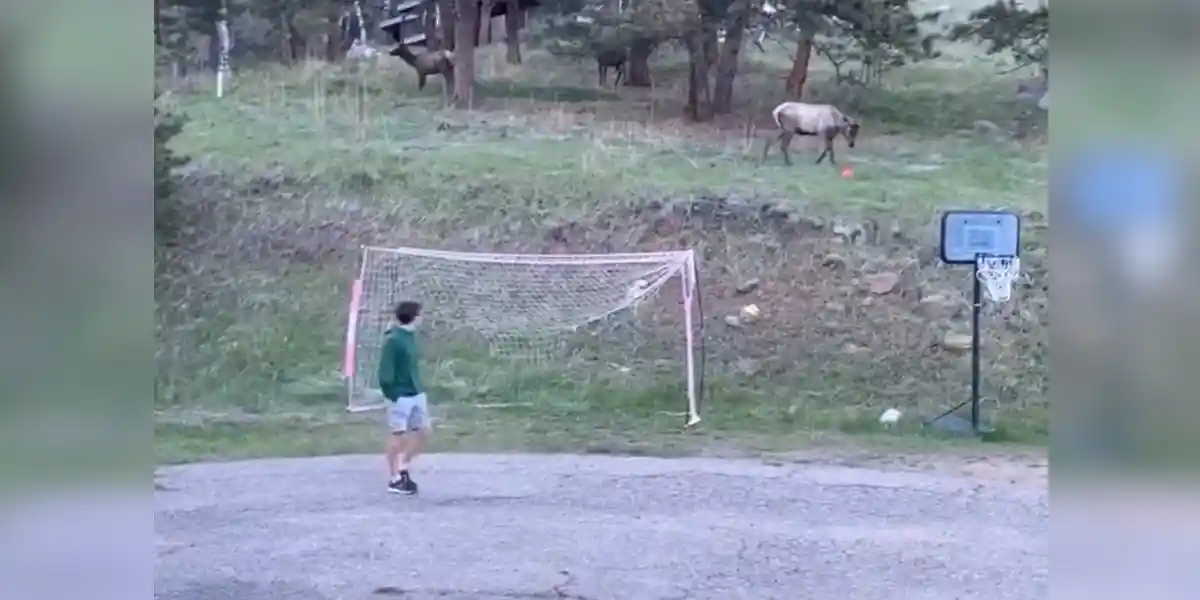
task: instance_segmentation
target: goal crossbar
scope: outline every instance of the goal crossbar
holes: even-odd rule
[[[582,254],[553,254],[543,255],[444,251],[413,248],[392,248],[372,246],[362,246],[364,253],[373,252],[459,261],[504,264],[540,265],[561,264],[643,264],[676,263],[682,265],[689,261],[694,261],[694,251],[690,250],[646,253]]]
[[[687,425],[699,423],[699,398],[702,386],[702,346],[693,328],[701,323],[696,257],[693,250],[639,253],[543,255],[444,251],[420,248],[363,246],[359,276],[352,283],[342,371],[348,385],[348,411],[357,412],[383,408],[384,400],[378,392],[374,369],[395,301],[413,299],[427,304],[425,318],[478,332],[489,339],[530,336],[542,339],[567,334],[626,310],[634,310],[642,299],[656,294],[670,280],[679,277],[684,334]],[[499,276],[487,277],[487,265],[495,265]]]

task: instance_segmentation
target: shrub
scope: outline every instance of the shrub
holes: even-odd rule
[[[155,229],[156,243],[161,243],[169,239],[175,229],[177,213],[175,178],[174,169],[187,163],[188,159],[173,152],[169,145],[171,140],[182,131],[186,118],[160,106],[162,95],[156,87],[154,109],[154,182],[155,204]]]

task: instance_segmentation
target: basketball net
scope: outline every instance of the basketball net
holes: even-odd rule
[[[980,282],[984,284],[987,296],[992,301],[998,303],[1006,303],[1011,297],[1013,283],[1020,275],[1020,258],[1014,257],[980,256],[976,262],[976,275]]]

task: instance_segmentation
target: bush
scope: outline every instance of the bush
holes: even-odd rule
[[[171,140],[182,131],[186,119],[160,106],[162,95],[156,88],[155,92],[154,121],[154,182],[155,204],[155,229],[156,243],[168,240],[175,230],[177,213],[174,195],[176,191],[174,169],[188,163],[187,158],[175,154],[169,146]]]

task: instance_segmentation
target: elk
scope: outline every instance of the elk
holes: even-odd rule
[[[836,164],[834,148],[834,140],[841,134],[847,141],[848,147],[854,148],[859,130],[859,123],[854,119],[847,116],[834,106],[826,104],[811,104],[799,102],[783,102],[772,111],[772,117],[781,131],[777,139],[780,145],[786,164],[791,165],[788,148],[794,136],[813,136],[823,138],[825,148],[815,163],[820,164],[827,154],[831,164]],[[768,151],[774,140],[767,140],[761,160],[765,161]]]
[[[625,71],[628,55],[628,51],[625,47],[600,49],[595,54],[598,70],[598,82],[601,87],[605,87],[608,69],[612,68],[616,70],[616,74],[613,86],[617,87],[625,75]]]
[[[415,53],[406,45],[401,43],[388,54],[398,57],[415,70],[418,76],[418,90],[423,90],[430,75],[441,75],[444,80],[444,94],[448,96],[452,92],[454,73],[454,52],[449,50],[440,50],[427,52]]]

